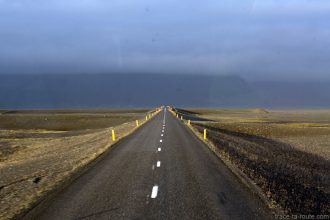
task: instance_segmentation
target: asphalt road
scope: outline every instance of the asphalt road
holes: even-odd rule
[[[45,208],[33,210],[23,218],[27,219],[154,219],[270,219],[270,214],[261,201],[242,185],[239,181],[226,167],[187,127],[168,112],[163,110],[142,127],[114,147],[97,163],[54,197],[48,205],[42,204]]]

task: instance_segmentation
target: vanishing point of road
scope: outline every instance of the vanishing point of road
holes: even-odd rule
[[[39,204],[40,208],[33,209],[22,218],[26,219],[56,219],[60,220],[71,219],[214,219],[270,219],[270,212],[258,198],[244,186],[212,152],[194,135],[190,129],[164,108],[162,111],[128,137],[119,142],[112,148],[93,166],[54,196],[47,204]]]

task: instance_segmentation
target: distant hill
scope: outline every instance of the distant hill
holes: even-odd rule
[[[97,108],[130,107],[152,107],[164,104],[185,107],[284,107],[330,107],[330,83],[316,84],[296,83],[248,82],[237,76],[215,76],[172,74],[75,74],[67,75],[63,74],[23,75],[13,74],[9,75],[0,75],[0,109],[43,108]]]
[[[249,83],[250,86],[256,90],[259,95],[263,97],[263,101],[261,106],[266,107],[279,108],[283,107],[288,108],[330,108],[330,81],[302,81],[292,82],[280,81],[278,82],[266,81],[257,82]]]

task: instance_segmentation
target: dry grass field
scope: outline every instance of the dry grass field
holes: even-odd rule
[[[0,219],[9,219],[15,216],[32,205],[43,196],[68,178],[77,170],[87,164],[101,154],[114,143],[111,138],[111,129],[115,129],[117,138],[122,137],[133,131],[136,126],[135,120],[145,121],[145,116],[148,112],[147,108],[139,110],[106,110],[82,111],[2,111],[0,117]]]
[[[177,109],[183,116],[195,120],[192,125],[201,132],[206,127],[208,131],[208,139],[215,144],[223,156],[227,158],[259,186],[270,200],[274,201],[289,213],[312,214],[330,214],[330,110],[275,110],[253,109],[195,109],[183,110]]]

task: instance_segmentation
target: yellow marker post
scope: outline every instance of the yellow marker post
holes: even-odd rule
[[[146,116],[146,120],[148,120],[148,116]]]
[[[115,141],[115,132],[116,131],[112,130],[112,140]]]
[[[139,125],[139,121],[137,119],[136,121],[136,127],[140,126]]]
[[[190,120],[188,120],[188,125],[190,125]]]
[[[181,116],[181,120],[183,120],[183,116]]]
[[[206,129],[204,129],[204,140],[206,140]]]

